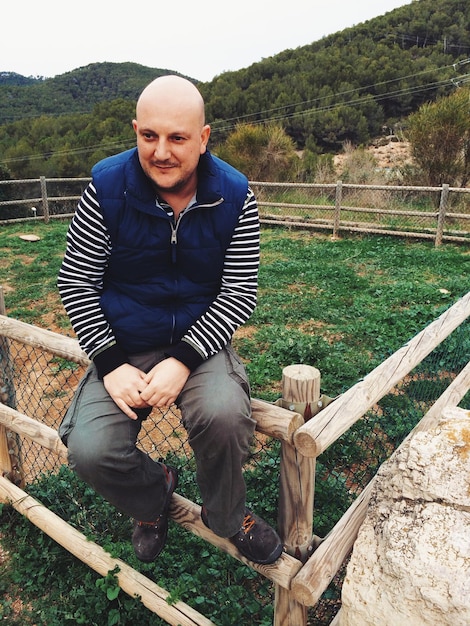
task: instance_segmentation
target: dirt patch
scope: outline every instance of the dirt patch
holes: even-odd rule
[[[394,136],[387,138],[382,138],[366,148],[366,151],[372,155],[377,162],[377,167],[386,170],[399,168],[412,163],[411,150],[409,142],[396,140],[398,139]],[[348,156],[346,152],[334,156],[334,164],[339,173],[342,171],[343,165]]]

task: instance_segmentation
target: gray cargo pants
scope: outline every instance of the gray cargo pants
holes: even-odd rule
[[[251,415],[250,391],[244,366],[231,346],[226,346],[222,351],[205,361],[191,373],[177,401],[196,461],[197,480],[203,502],[206,508],[211,529],[220,536],[230,537],[240,529],[244,515],[246,490],[241,468],[248,455],[254,431],[255,423]],[[147,418],[150,410],[136,410],[141,418],[132,421],[121,411],[107,393],[92,364],[81,380],[71,404],[59,429],[59,435],[68,448],[69,464],[76,473],[121,512],[141,521],[155,521],[161,511],[165,490],[164,475],[161,465],[135,446],[143,418]],[[164,349],[134,356],[129,360],[135,366],[146,372],[164,358]]]

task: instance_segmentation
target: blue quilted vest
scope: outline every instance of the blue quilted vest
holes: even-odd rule
[[[118,343],[127,353],[136,353],[177,343],[195,321],[204,313],[220,291],[225,253],[230,243],[247,195],[248,181],[244,175],[208,152],[201,156],[198,171],[197,204],[181,215],[176,229],[170,216],[157,205],[155,190],[140,165],[136,148],[100,161],[92,170],[93,181],[111,241],[112,250],[104,279],[101,307],[113,330]]]

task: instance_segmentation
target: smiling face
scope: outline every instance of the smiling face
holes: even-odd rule
[[[136,106],[136,119],[132,121],[137,138],[137,146],[140,163],[147,176],[151,179],[162,198],[175,208],[190,200],[197,188],[197,166],[201,155],[205,152],[210,134],[210,127],[204,123],[204,105],[201,95],[194,85],[187,80],[174,76],[164,76],[153,81],[142,93]]]

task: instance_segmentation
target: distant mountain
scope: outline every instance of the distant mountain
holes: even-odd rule
[[[0,72],[0,125],[27,117],[42,115],[54,115],[90,112],[96,103],[118,99],[135,100],[146,84],[158,76],[173,73],[168,70],[147,67],[134,63],[106,63],[91,64],[52,78],[28,78],[9,72]]]
[[[220,129],[219,135],[230,131],[239,121],[257,123],[271,119],[281,122],[300,149],[305,145],[325,151],[337,151],[346,140],[356,145],[365,143],[382,132],[383,127],[394,128],[424,103],[449,94],[470,80],[470,2],[466,0],[414,0],[409,4],[398,8],[383,15],[323,38],[309,45],[287,50],[238,71],[222,74],[209,83],[203,84],[202,89],[207,105],[207,117],[211,122],[214,134]]]
[[[14,72],[5,72],[0,72],[0,86],[5,85],[15,86],[19,86],[30,85],[42,80],[41,78],[26,77],[21,75]]]
[[[466,0],[414,0],[410,3],[370,20],[295,49],[290,49],[239,70],[223,73],[207,83],[195,80],[205,99],[207,118],[212,128],[211,145],[222,144],[230,132],[240,123],[258,124],[272,122],[282,125],[299,150],[306,148],[312,153],[338,153],[346,142],[356,145],[366,145],[383,133],[396,132],[405,125],[407,117],[425,103],[450,94],[470,81],[470,2]],[[147,67],[134,63],[95,63],[52,78],[27,78],[7,72],[0,73],[0,162],[15,176],[35,176],[38,172],[77,176],[89,171],[90,163],[122,147],[132,145],[134,138],[130,123],[136,99],[146,84],[158,76],[175,72],[169,69]]]

